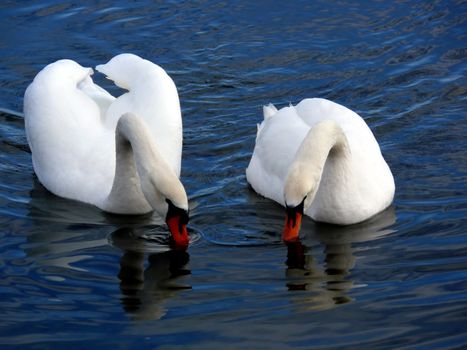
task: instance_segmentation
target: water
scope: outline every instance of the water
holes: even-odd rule
[[[329,5],[326,1],[265,2],[150,2],[83,1],[78,3],[48,0],[35,2],[7,1],[0,5],[1,20],[0,169],[0,313],[0,347],[5,348],[104,348],[217,349],[356,348],[461,349],[467,342],[467,216],[466,77],[466,5],[460,1],[340,2]],[[176,82],[180,94],[184,123],[183,181],[190,197],[192,242],[188,252],[169,251],[160,218],[150,216],[135,218],[109,216],[90,206],[55,197],[42,188],[34,176],[22,118],[22,98],[25,88],[43,66],[59,58],[72,58],[84,65],[95,66],[126,50],[163,65]],[[286,247],[280,240],[284,212],[279,206],[254,194],[247,186],[244,171],[251,155],[262,105],[272,102],[281,107],[314,96],[330,98],[360,113],[372,129],[395,176],[397,189],[394,206],[369,222],[345,229],[304,221],[302,243]],[[107,81],[96,77],[98,82],[110,88]]]

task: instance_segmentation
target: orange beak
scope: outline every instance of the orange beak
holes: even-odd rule
[[[283,233],[283,241],[287,243],[299,241],[299,232],[301,225],[302,215],[299,211],[293,210],[287,210],[285,225]]]
[[[186,224],[182,223],[180,216],[171,216],[173,217],[167,218],[166,222],[168,226],[174,240],[176,247],[186,249],[189,244],[189,238],[187,230]]]

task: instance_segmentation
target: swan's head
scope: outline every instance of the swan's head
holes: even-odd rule
[[[189,244],[189,238],[187,229],[187,225],[189,220],[189,213],[188,200],[185,189],[179,178],[172,172],[170,167],[166,165],[164,161],[155,157],[153,166],[146,176],[142,170],[139,175],[142,176],[142,189],[145,196],[150,205],[160,214],[165,216],[165,220],[175,244],[176,248],[186,248]]]
[[[142,189],[145,197],[153,209],[161,215],[165,215],[165,220],[171,234],[175,247],[184,249],[188,247],[189,243],[189,237],[187,227],[189,220],[189,212],[187,195],[181,181],[173,174],[169,172],[165,174],[161,172],[156,173],[151,171],[151,173],[142,177]]]
[[[150,170],[146,173],[144,170],[140,171],[142,189],[145,197],[153,209],[161,215],[165,215],[165,220],[175,244],[176,248],[186,248],[189,244],[189,238],[187,229],[187,225],[189,220],[189,213],[188,200],[184,186],[179,179],[164,162],[156,157],[154,159],[153,167],[149,166]]]
[[[135,75],[137,75],[138,67],[144,66],[146,61],[143,59],[133,54],[126,53],[120,54],[112,58],[108,63],[96,66],[96,70],[101,73],[105,75],[109,79],[113,81],[118,87],[128,90],[130,90],[130,82],[135,80]]]
[[[286,242],[293,242],[298,240],[302,217],[304,212],[308,209],[312,202],[316,193],[316,181],[314,181],[308,172],[308,176],[304,176],[305,172],[300,165],[298,161],[291,165],[291,168],[287,176],[284,188],[284,197],[286,209],[286,216],[285,225],[283,233],[283,240]]]
[[[180,207],[175,205],[169,199],[165,199],[168,204],[168,208],[166,216],[166,222],[168,226],[176,246],[177,247],[186,248],[189,243],[189,238],[187,229],[187,225],[189,220],[189,216],[188,209],[184,209]]]

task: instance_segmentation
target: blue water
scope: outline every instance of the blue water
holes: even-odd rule
[[[284,349],[295,348],[461,349],[467,346],[467,147],[466,137],[467,5],[461,1],[336,2],[318,1],[202,1],[198,2],[62,1],[3,1],[0,5],[0,89],[0,348],[17,348]],[[165,240],[166,231],[156,216],[134,218],[109,216],[90,206],[55,197],[39,184],[34,174],[23,125],[22,100],[25,88],[45,65],[61,58],[71,58],[88,67],[103,63],[120,52],[132,52],[159,64],[169,72],[179,89],[184,123],[182,179],[190,198],[192,243],[187,252],[170,251]],[[314,96],[329,98],[358,112],[371,127],[394,174],[397,188],[393,206],[369,222],[345,228],[317,224],[305,219],[301,244],[287,247],[280,240],[284,213],[281,207],[256,195],[247,186],[244,173],[253,149],[257,123],[262,119],[262,105],[272,102],[281,107]],[[104,78],[95,76],[98,82],[116,93]]]

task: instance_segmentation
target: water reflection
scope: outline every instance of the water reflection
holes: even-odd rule
[[[135,320],[158,319],[164,316],[167,311],[164,305],[179,290],[191,289],[190,285],[182,281],[182,277],[191,273],[186,267],[190,258],[186,251],[170,251],[170,237],[162,220],[156,215],[127,216],[106,214],[93,206],[56,196],[48,191],[34,178],[33,187],[30,192],[27,215],[35,225],[28,233],[27,243],[22,246],[28,256],[33,257],[36,263],[42,267],[39,272],[46,280],[63,281],[69,278],[76,278],[83,280],[96,277],[97,272],[93,270],[95,264],[88,261],[96,259],[91,249],[102,249],[109,244],[123,251],[117,275],[120,281],[120,290],[122,294],[120,301],[124,310]],[[192,243],[201,237],[196,231],[190,230]],[[123,225],[126,227],[118,229],[106,237],[109,226],[112,230]],[[110,262],[108,269],[115,265]]]
[[[286,273],[288,290],[292,291],[301,290],[312,291],[312,296],[307,296],[305,300],[300,300],[311,309],[329,309],[339,304],[343,304],[352,300],[347,294],[349,290],[353,287],[353,281],[347,279],[355,260],[349,245],[346,247],[339,244],[325,246],[325,253],[324,268],[311,253],[311,248],[306,247],[300,242],[296,242],[287,244],[287,266]]]
[[[122,296],[121,301],[123,309],[136,320],[161,319],[167,312],[164,304],[180,290],[192,289],[183,277],[192,274],[187,267],[189,260],[189,254],[182,250],[174,250],[158,251],[159,244],[155,243],[152,250],[148,248],[148,242],[140,237],[133,229],[123,228],[117,230],[111,234],[112,245],[119,247],[123,252],[120,262],[120,270],[118,274]],[[148,265],[145,267],[145,256],[148,251]]]
[[[313,228],[313,235],[309,235],[304,240],[287,244],[286,276],[287,280],[286,287],[291,291],[301,290],[311,291],[312,295],[300,300],[311,309],[328,309],[352,301],[349,292],[355,285],[355,281],[351,279],[351,270],[355,267],[356,259],[354,254],[357,244],[377,239],[395,231],[389,227],[396,222],[395,210],[391,207],[367,222],[346,227],[322,224],[315,224]],[[317,237],[319,241],[324,247],[324,258],[321,263],[317,257],[312,255],[311,237]]]

